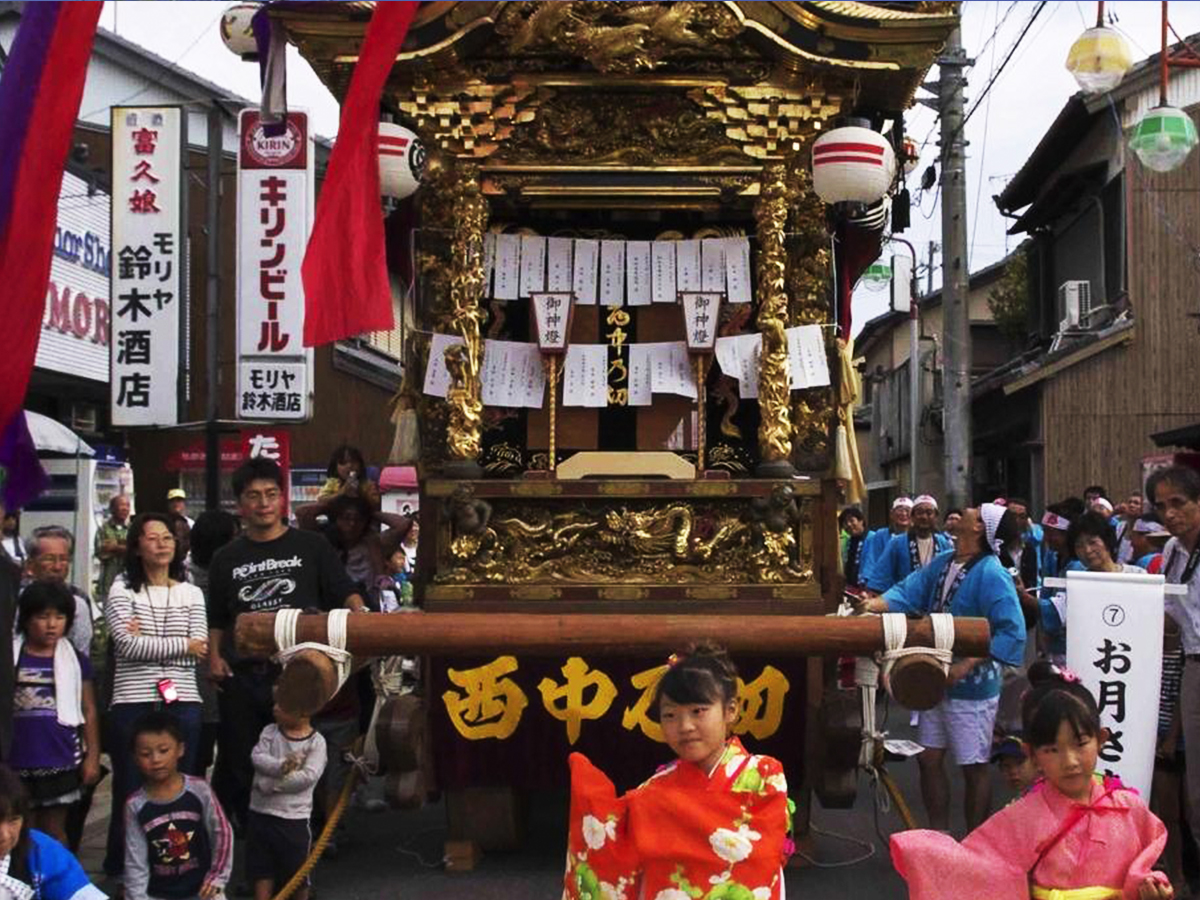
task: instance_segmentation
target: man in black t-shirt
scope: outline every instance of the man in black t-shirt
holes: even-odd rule
[[[233,629],[237,616],[245,612],[271,612],[286,608],[316,608],[327,611],[344,606],[359,613],[366,610],[365,602],[349,579],[335,550],[321,535],[291,528],[282,521],[283,479],[278,464],[262,457],[248,460],[232,474],[232,484],[244,525],[243,534],[214,554],[209,571],[208,611],[211,677],[218,682],[220,711],[219,751],[229,761],[228,784],[213,785],[222,804],[241,824],[245,819],[253,776],[251,753],[262,729],[272,722],[273,690],[279,671],[277,664],[240,658],[233,644]]]

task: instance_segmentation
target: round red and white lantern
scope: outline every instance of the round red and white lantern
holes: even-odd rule
[[[885,196],[894,179],[896,168],[896,158],[892,146],[881,134],[865,127],[851,125],[836,128],[824,134],[814,142],[812,151],[813,187],[820,198],[827,203],[852,202],[873,204]]]
[[[240,3],[229,7],[223,12],[220,22],[220,35],[223,42],[230,51],[245,59],[255,57],[257,53],[257,45],[252,26],[253,17],[261,7],[261,3]]]
[[[379,158],[381,193],[385,196],[397,199],[403,199],[413,194],[419,186],[423,175],[426,159],[426,152],[423,144],[417,135],[409,129],[393,123],[379,123]]]

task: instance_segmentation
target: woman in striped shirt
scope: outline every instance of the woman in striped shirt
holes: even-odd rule
[[[160,513],[146,513],[135,517],[128,530],[124,574],[112,583],[105,610],[116,662],[108,724],[108,748],[113,764],[112,806],[104,871],[111,877],[120,877],[124,862],[124,808],[127,797],[142,783],[130,748],[137,721],[149,711],[164,710],[177,719],[184,734],[185,752],[180,768],[186,774],[203,775],[195,770],[202,718],[202,705],[196,678],[196,661],[207,656],[207,619],[203,593],[183,579],[182,562],[168,518]]]

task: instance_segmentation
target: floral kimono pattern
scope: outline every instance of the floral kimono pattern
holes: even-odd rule
[[[674,761],[636,789],[618,798],[613,783],[581,754],[571,755],[572,792],[567,868],[564,897],[568,900],[761,900],[779,900],[783,895],[782,866],[790,818],[785,777],[780,763],[772,757],[749,755],[735,737],[727,746],[711,776],[689,763]]]
[[[1032,895],[1070,898],[1073,892],[1091,888],[1085,896],[1137,899],[1141,882],[1149,876],[1167,884],[1166,875],[1150,870],[1166,844],[1166,827],[1147,807],[1135,791],[1122,787],[1115,778],[1093,784],[1089,804],[1075,803],[1045,782],[992,816],[960,843],[944,833],[925,830],[906,831],[891,836],[891,853],[896,870],[907,881],[911,900],[958,900],[985,892],[989,900],[1026,900]]]

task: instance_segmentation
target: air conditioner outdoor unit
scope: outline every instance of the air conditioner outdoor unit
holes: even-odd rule
[[[1062,317],[1060,321],[1060,332],[1069,328],[1086,327],[1092,308],[1092,300],[1090,290],[1090,282],[1086,280],[1070,280],[1061,284],[1058,290],[1058,308]]]

